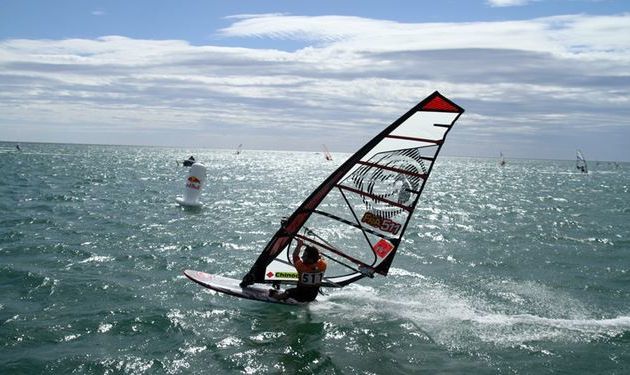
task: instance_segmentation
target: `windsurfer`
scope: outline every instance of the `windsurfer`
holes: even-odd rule
[[[322,279],[327,266],[326,261],[320,256],[319,251],[314,246],[306,245],[303,256],[300,258],[299,254],[301,249],[304,245],[302,241],[298,241],[298,244],[292,254],[294,265],[298,272],[298,280],[297,287],[288,289],[282,293],[278,293],[274,288],[269,291],[270,296],[278,300],[284,300],[291,298],[300,302],[310,302],[315,300],[318,294]]]
[[[194,156],[191,155],[189,158],[183,161],[183,166],[192,166],[196,161],[194,157]]]

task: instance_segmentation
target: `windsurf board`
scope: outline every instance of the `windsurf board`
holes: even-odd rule
[[[266,302],[293,305],[301,305],[306,304],[291,299],[283,300],[279,300],[269,296],[270,287],[263,285],[253,285],[242,288],[239,284],[240,280],[230,278],[217,275],[209,274],[204,272],[191,270],[185,270],[184,273],[189,279],[209,289],[222,293],[242,298]],[[279,294],[283,290],[278,290]]]

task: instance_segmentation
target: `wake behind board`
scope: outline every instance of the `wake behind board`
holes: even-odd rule
[[[288,299],[283,301],[278,300],[269,296],[269,287],[252,285],[244,288],[239,286],[240,280],[210,274],[203,272],[191,270],[185,270],[184,273],[189,279],[209,289],[222,293],[242,298],[266,302],[293,305],[302,305],[307,303],[298,302],[292,299]]]

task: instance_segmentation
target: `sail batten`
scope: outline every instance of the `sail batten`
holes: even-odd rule
[[[299,234],[295,236],[295,237],[318,247],[324,249],[350,261],[360,266],[368,267],[370,266],[357,259],[343,252],[343,251],[339,250],[334,247],[324,243]]]
[[[425,174],[414,173],[414,172],[398,168],[390,167],[391,166],[380,165],[376,163],[365,162],[363,161],[359,161],[358,164],[364,165],[368,166],[387,170],[395,172],[409,175],[418,177],[424,179],[426,179],[427,175]]]
[[[352,192],[372,199],[386,203],[390,205],[398,207],[404,210],[411,211],[412,208],[396,202],[387,199],[374,194],[371,194],[367,192],[357,189],[342,185],[336,185],[338,188]]]
[[[369,228],[360,225],[355,222],[350,221],[327,212],[316,210],[315,209],[314,213],[325,216],[332,219],[365,231],[375,236],[389,240],[393,239],[392,238]]]
[[[464,110],[436,91],[387,127],[338,167],[293,213],[282,225],[266,246],[243,280],[243,284],[271,282],[295,283],[298,274],[292,264],[291,254],[299,240],[319,248],[321,254],[331,261],[327,270],[324,285],[337,287],[347,285],[364,277],[372,277],[374,273],[386,275],[401,242],[402,237],[407,227],[447,135]]]
[[[437,140],[422,138],[415,137],[411,137],[396,135],[388,135],[387,138],[401,139],[406,140],[429,143],[440,144],[442,143],[442,140]]]

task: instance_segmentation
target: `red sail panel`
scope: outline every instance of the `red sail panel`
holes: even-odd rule
[[[463,109],[453,103],[449,100],[441,96],[435,96],[428,102],[422,107],[422,110],[429,111],[442,111],[447,112],[462,113]]]

